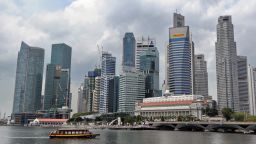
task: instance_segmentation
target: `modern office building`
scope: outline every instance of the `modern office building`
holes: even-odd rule
[[[87,84],[88,89],[87,104],[87,108],[88,112],[92,112],[93,110],[93,93],[95,89],[95,78],[99,76],[101,76],[101,69],[97,68],[96,67],[93,71],[89,71],[88,74],[88,86]]]
[[[234,33],[232,21],[231,16],[221,16],[218,18],[217,31],[217,42],[215,43],[216,51],[216,63],[217,85],[217,95],[218,105],[220,110],[223,108],[230,108],[235,111],[240,111],[239,102],[238,80],[237,59],[236,43],[234,40]]]
[[[249,104],[248,87],[248,74],[247,70],[248,68],[247,61],[247,57],[245,56],[237,56],[237,62],[238,78],[238,88],[239,102],[240,112],[244,112],[249,113]]]
[[[166,80],[167,88],[170,92],[171,94],[175,95],[192,94],[193,92],[194,75],[193,77],[194,70],[193,67],[194,49],[194,45],[191,39],[190,35],[189,26],[185,26],[184,18],[185,17],[179,14],[175,13],[174,12],[173,27],[169,28],[169,44],[167,48],[167,56],[166,60],[167,64],[166,63],[167,69]]]
[[[16,71],[15,88],[14,94],[13,109],[12,113],[34,112],[41,109],[41,101],[42,79],[43,75],[44,59],[44,49],[36,47],[32,47],[28,45],[24,42],[21,43],[20,51],[18,52],[17,65]]]
[[[132,71],[128,71],[124,72],[120,75],[119,82],[119,106],[118,110],[119,112],[134,113],[135,103],[136,102],[145,98],[145,76],[143,73],[137,72],[134,70]]]
[[[156,47],[149,47],[147,51],[145,51],[140,54],[140,58],[139,71],[143,73],[145,76],[145,96],[146,98],[150,97],[154,97],[161,96],[161,92],[159,89],[159,53]]]
[[[195,69],[194,78],[195,79],[194,86],[194,94],[198,95],[202,95],[203,96],[208,97],[208,76],[207,67],[207,63],[204,58],[204,56],[203,54],[199,54],[194,56],[194,71]]]
[[[136,53],[135,57],[136,61],[135,62],[135,66],[137,71],[140,71],[140,58],[141,54],[145,52],[146,50],[147,52],[150,48],[154,48],[157,49],[155,45],[156,42],[154,41],[156,40],[149,37],[145,39],[143,36],[141,39],[137,39]]]
[[[125,35],[123,39],[123,55],[122,66],[127,67],[135,67],[135,53],[136,41],[133,33],[132,32],[129,32],[125,33]]]
[[[115,74],[116,57],[113,57],[112,54],[111,54],[107,52],[103,52],[102,54],[101,71],[101,86],[100,97],[99,112],[102,113],[108,113],[108,109],[109,103],[108,99],[109,95],[109,80],[114,78]]]
[[[256,115],[256,68],[255,68],[250,65],[248,67],[248,89],[249,101],[248,99],[249,103],[249,111],[251,115]]]
[[[72,96],[70,92],[70,85],[71,65],[71,56],[72,48],[69,46],[63,43],[59,44],[53,44],[52,47],[51,59],[51,63],[47,65],[46,74],[45,89],[44,106],[44,110],[48,110],[52,109],[61,108],[66,105],[69,109],[71,106],[71,98]]]
[[[93,110],[91,111],[95,112],[99,112],[99,108],[100,94],[100,90],[101,86],[100,88],[101,81],[101,77],[99,76],[98,75],[95,79],[95,88],[93,92],[93,105],[92,103]]]
[[[117,112],[118,110],[119,90],[119,76],[114,76],[113,78],[109,80],[108,95],[108,112]]]
[[[82,83],[78,89],[78,93],[77,106],[77,111],[78,113],[85,112],[85,110],[86,100],[84,96],[84,90],[83,89],[84,87]]]

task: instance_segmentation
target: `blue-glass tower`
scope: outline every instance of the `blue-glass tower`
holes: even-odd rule
[[[133,33],[129,32],[125,33],[125,35],[123,39],[123,56],[122,65],[128,67],[135,67],[135,51],[136,41]]]
[[[53,44],[52,47],[51,59],[51,63],[47,65],[46,75],[45,88],[44,106],[44,110],[49,110],[52,108],[60,108],[63,106],[68,106],[70,109],[71,103],[70,83],[71,67],[71,58],[72,48],[69,46],[63,43],[59,44]]]
[[[193,94],[193,52],[194,54],[193,48],[193,44],[190,38],[189,26],[184,26],[184,16],[180,15],[181,14],[174,13],[174,22],[173,27],[169,29],[169,45],[167,49],[167,80],[169,88],[170,93],[175,95],[188,94]]]
[[[23,42],[22,41],[20,50],[18,53],[17,66],[16,73],[15,88],[13,106],[13,113],[30,112],[35,112],[41,108],[41,99],[42,81],[44,62],[44,49],[35,47],[31,47],[25,43]]]

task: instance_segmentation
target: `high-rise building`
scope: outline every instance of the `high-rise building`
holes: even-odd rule
[[[125,67],[135,67],[135,51],[136,41],[133,33],[129,32],[125,33],[125,35],[123,39],[123,55],[122,66]]]
[[[115,69],[116,61],[116,57],[113,57],[112,54],[111,54],[107,52],[103,52],[102,54],[101,71],[101,84],[100,99],[99,112],[102,113],[108,113],[108,107],[109,101],[108,103],[109,89],[109,81],[111,78],[112,80],[115,75]]]
[[[169,28],[169,44],[167,48],[167,55],[166,62],[167,70],[166,79],[167,89],[169,89],[170,93],[175,95],[192,94],[193,94],[193,87],[194,79],[193,75],[194,71],[193,66],[194,49],[194,45],[191,39],[190,35],[189,26],[184,26],[185,22],[184,23],[184,18],[181,14],[174,13],[173,27]]]
[[[250,65],[248,67],[248,89],[249,101],[248,99],[249,103],[249,111],[251,115],[256,115],[256,68],[255,68]]]
[[[96,67],[93,71],[89,71],[88,74],[88,80],[89,78],[88,85],[88,91],[87,104],[87,108],[88,112],[94,111],[93,110],[93,95],[95,88],[95,78],[99,76],[101,76],[101,69],[97,68]]]
[[[216,51],[216,63],[217,85],[217,96],[219,109],[226,108],[230,108],[235,111],[240,111],[239,104],[238,82],[237,60],[236,42],[234,40],[234,33],[232,21],[231,16],[221,16],[218,18],[217,31],[217,42],[215,43]]]
[[[136,53],[135,57],[136,61],[135,62],[135,66],[137,71],[140,71],[140,58],[141,54],[145,52],[146,51],[147,51],[151,48],[157,48],[155,47],[155,43],[156,43],[154,39],[148,37],[147,39],[146,39],[142,37],[141,39],[137,39]]]
[[[78,89],[78,94],[77,107],[77,111],[78,113],[85,112],[84,110],[86,109],[84,108],[85,106],[85,102],[86,102],[84,98],[84,94],[83,87],[84,87],[82,83]]]
[[[194,94],[199,95],[201,95],[207,97],[208,95],[208,76],[207,67],[207,63],[204,58],[204,56],[203,54],[199,54],[194,56],[194,71],[195,69],[194,77],[195,81],[194,86]]]
[[[247,61],[247,57],[245,56],[237,56],[237,62],[238,78],[238,90],[239,100],[239,104],[240,110],[238,111],[245,112],[249,113],[249,99],[248,92],[248,75],[247,68],[248,70]]]
[[[114,76],[113,78],[109,80],[108,95],[108,112],[116,112],[118,111],[118,107],[119,91],[119,78],[118,76]]]
[[[72,48],[69,46],[63,43],[59,44],[53,44],[52,47],[51,59],[51,63],[47,65],[46,75],[45,88],[44,109],[45,110],[49,110],[53,108],[55,109],[57,108],[61,108],[66,105],[69,109],[71,106],[71,100],[70,85],[71,65],[71,56]]]
[[[159,53],[156,47],[149,47],[147,51],[142,52],[140,55],[140,60],[139,69],[145,76],[145,96],[146,98],[150,97],[154,97],[161,96],[161,93],[159,89]]]
[[[44,59],[44,49],[36,47],[32,47],[28,45],[24,42],[22,42],[21,45],[20,50],[18,53],[17,65],[16,72],[15,89],[14,94],[13,109],[13,113],[30,112],[36,112],[36,111],[41,109],[41,101],[42,79],[43,75]]]
[[[136,102],[145,98],[145,76],[143,73],[137,72],[135,70],[133,71],[127,71],[123,72],[120,76],[119,83],[120,81],[119,88],[119,106],[118,111],[121,112],[133,113],[135,108],[135,104]]]
[[[100,88],[101,81],[101,77],[99,76],[98,75],[95,79],[95,88],[93,92],[93,105],[92,103],[93,110],[91,111],[95,112],[99,112],[99,108],[100,94],[100,90],[101,86]]]

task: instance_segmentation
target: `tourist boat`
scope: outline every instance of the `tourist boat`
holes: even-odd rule
[[[52,138],[89,138],[87,139],[96,138],[94,137],[101,135],[99,134],[94,134],[91,132],[85,129],[59,129],[55,130],[49,133],[49,137]]]

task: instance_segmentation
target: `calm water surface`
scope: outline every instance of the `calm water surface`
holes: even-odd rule
[[[102,134],[98,138],[94,139],[48,139],[48,132],[52,130],[52,128],[28,127],[3,127],[3,125],[0,129],[0,144],[256,144],[256,135],[232,134],[223,133],[201,132],[192,132],[170,131],[153,131],[149,130],[143,131],[121,130],[92,130],[93,132]]]

